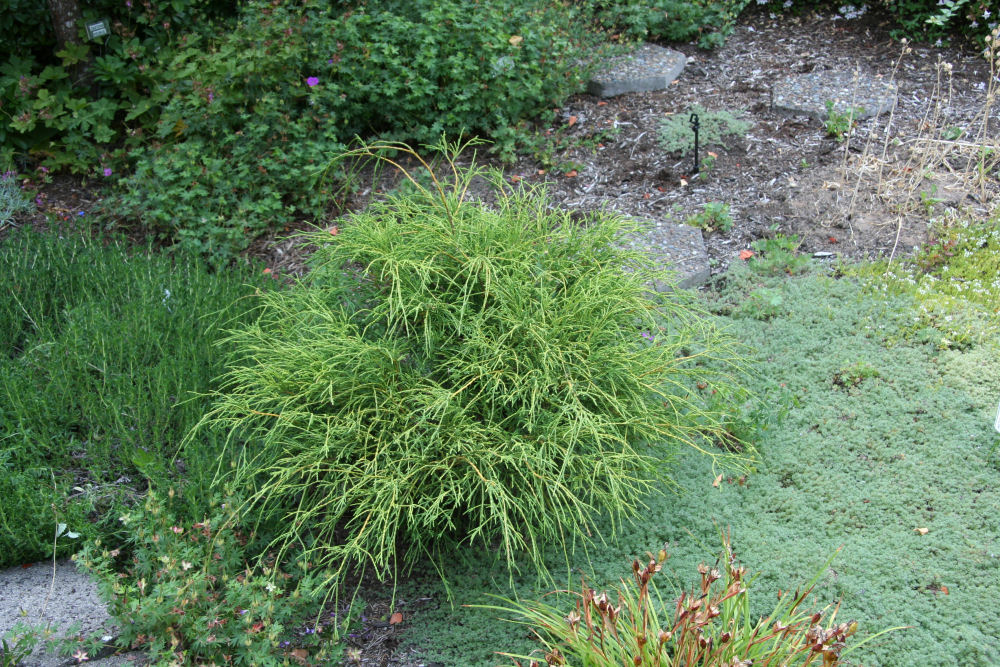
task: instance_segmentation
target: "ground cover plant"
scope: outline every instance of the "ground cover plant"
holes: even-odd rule
[[[535,568],[552,543],[568,549],[591,536],[595,512],[611,517],[601,535],[612,536],[620,523],[642,514],[641,496],[669,479],[666,466],[679,447],[692,445],[719,463],[746,464],[752,455],[749,443],[740,454],[715,450],[711,443],[725,434],[726,407],[701,396],[697,383],[739,400],[738,358],[730,340],[707,326],[683,291],[650,298],[648,284],[672,279],[624,244],[635,226],[612,214],[592,216],[582,224],[548,208],[542,192],[506,185],[500,174],[455,167],[458,146],[441,144],[447,175],[426,188],[414,177],[409,190],[390,195],[339,225],[335,235],[323,230],[308,237],[315,249],[312,270],[303,286],[264,295],[259,319],[227,339],[236,348],[207,424],[230,431],[239,462],[234,484],[253,487],[257,510],[287,526],[279,547],[309,542],[315,562],[341,572],[370,567],[383,578],[427,559],[447,579],[455,544],[494,553],[503,565],[514,571],[525,555]],[[399,166],[390,152],[400,151],[430,168],[411,148],[393,144],[361,148],[349,157],[375,157]],[[464,198],[475,177],[488,177],[495,200],[489,207]]]
[[[622,554],[641,554],[668,540],[674,553],[659,576],[675,594],[663,593],[667,609],[688,583],[688,574],[713,557],[720,521],[731,527],[740,561],[756,573],[750,617],[767,616],[777,595],[823,571],[813,593],[819,607],[840,603],[838,619],[859,621],[859,637],[906,625],[859,648],[849,659],[864,664],[991,664],[1000,659],[991,636],[1000,619],[990,600],[998,594],[1000,528],[992,516],[1000,498],[1000,462],[992,424],[1000,388],[996,339],[941,349],[942,332],[926,321],[913,332],[917,305],[909,295],[879,292],[873,299],[864,281],[834,277],[826,271],[759,273],[743,262],[733,266],[709,297],[709,307],[728,322],[731,332],[755,348],[753,389],[788,407],[784,419],[756,436],[764,458],[755,474],[718,476],[707,462],[683,455],[675,476],[684,496],[650,501],[642,523],[623,529],[614,543],[596,545],[568,574],[555,552],[550,561],[569,590],[579,590],[579,572],[596,591],[613,589],[619,577]],[[489,650],[471,650],[470,645],[526,656],[534,649],[519,627],[505,629],[480,608],[422,608],[413,602],[413,640],[426,660],[477,665],[497,664]],[[494,604],[483,591],[505,594],[488,572],[474,564],[457,566],[451,590],[456,600],[469,604]],[[741,310],[746,297],[763,288],[782,296],[780,313],[768,318],[749,317]],[[400,589],[399,598],[406,601],[440,595],[429,582],[413,581]],[[525,578],[512,587],[524,601],[538,599],[539,588]],[[835,562],[826,561],[839,548]]]
[[[191,490],[192,512],[202,499],[213,472],[212,439],[208,437],[175,464],[180,441],[204,409],[188,392],[208,392],[213,376],[221,370],[219,350],[213,346],[212,329],[231,319],[241,320],[241,297],[272,282],[247,268],[228,275],[213,274],[191,257],[163,255],[126,247],[109,239],[88,239],[86,231],[65,227],[66,237],[24,229],[11,231],[0,245],[0,262],[11,271],[7,287],[0,298],[0,327],[3,349],[0,359],[0,467],[0,565],[15,565],[51,556],[51,533],[58,522],[89,537],[102,531],[119,532],[114,517],[104,517],[118,505],[145,490],[144,478],[156,485],[183,476]],[[58,548],[61,555],[76,548],[68,542]],[[101,517],[96,527],[90,519]]]

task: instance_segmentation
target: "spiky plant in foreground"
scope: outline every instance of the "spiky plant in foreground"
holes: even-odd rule
[[[582,224],[549,207],[541,191],[509,188],[497,173],[455,167],[458,146],[440,145],[450,182],[443,182],[417,153],[399,144],[360,148],[352,157],[376,157],[402,169],[414,188],[377,202],[339,227],[339,233],[314,232],[315,266],[307,280],[291,289],[262,295],[259,320],[229,336],[235,350],[222,391],[205,422],[229,429],[233,449],[240,448],[235,481],[251,486],[257,509],[283,526],[277,545],[308,544],[317,563],[337,571],[371,565],[380,576],[427,556],[441,571],[452,545],[471,544],[494,549],[510,569],[524,552],[541,571],[544,550],[591,537],[596,513],[607,513],[611,527],[638,514],[646,494],[667,480],[664,464],[681,444],[693,445],[718,458],[746,464],[748,449],[736,458],[711,448],[724,429],[718,408],[704,406],[694,386],[708,383],[724,394],[741,391],[730,375],[736,361],[731,341],[714,329],[680,290],[655,297],[646,285],[671,278],[624,244],[636,225],[611,214],[596,215]],[[465,198],[473,177],[488,177],[496,201],[489,208]],[[425,166],[433,184],[427,188],[384,151],[401,151]]]
[[[820,665],[827,667],[840,664],[843,657],[878,634],[846,648],[847,640],[857,632],[857,621],[836,623],[836,606],[822,625],[827,610],[815,613],[804,609],[807,598],[829,564],[829,560],[802,592],[783,594],[770,615],[755,622],[751,619],[747,571],[733,556],[728,534],[723,536],[722,572],[716,567],[699,564],[700,586],[682,594],[670,604],[665,604],[652,581],[668,556],[665,548],[657,555],[649,554],[645,566],[637,560],[632,562],[633,581],[623,581],[612,594],[595,592],[582,581],[580,592],[570,592],[576,603],[570,612],[542,602],[511,603],[487,608],[515,614],[513,621],[530,626],[542,647],[542,659],[506,654],[519,667],[525,659],[529,667],[583,665],[594,667],[632,666],[637,667],[748,667],[752,665],[797,666]]]

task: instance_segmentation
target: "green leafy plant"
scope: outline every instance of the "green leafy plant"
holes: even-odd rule
[[[191,36],[169,62],[170,79],[162,85],[165,98],[154,132],[155,140],[136,153],[134,173],[123,181],[124,193],[107,201],[107,215],[143,225],[158,235],[225,263],[263,233],[319,218],[330,201],[330,191],[315,182],[321,166],[355,136],[431,141],[443,133],[493,136],[500,154],[511,157],[520,121],[551,108],[582,85],[588,69],[579,65],[579,53],[594,42],[589,33],[577,31],[570,11],[547,0],[472,4],[460,0],[401,2],[383,0],[350,7],[313,0],[302,3],[277,3],[255,0],[242,7],[237,27],[214,40]]]
[[[34,209],[34,204],[20,186],[17,177],[17,173],[9,169],[0,174],[0,229],[10,223],[15,214],[29,212]]]
[[[722,202],[708,202],[704,204],[703,211],[695,215],[688,218],[686,222],[688,225],[695,226],[710,232],[718,231],[727,232],[732,230],[734,223],[733,219],[730,213],[730,205]]]
[[[759,239],[751,243],[751,247],[757,252],[749,261],[750,268],[754,271],[766,275],[776,275],[782,273],[793,275],[807,271],[810,265],[810,260],[808,256],[802,255],[797,252],[800,242],[797,235],[788,236],[778,233],[772,237]]]
[[[390,196],[341,225],[336,236],[320,231],[308,237],[315,250],[313,271],[301,287],[262,296],[258,322],[233,332],[227,341],[235,350],[216,401],[204,422],[230,431],[233,450],[243,444],[234,483],[255,485],[252,500],[262,514],[283,524],[282,548],[307,540],[314,548],[313,560],[341,571],[370,564],[380,576],[427,557],[442,569],[455,544],[485,547],[513,569],[524,552],[540,570],[544,548],[587,538],[595,512],[608,512],[612,526],[639,513],[643,495],[666,476],[664,462],[684,443],[699,447],[721,428],[721,415],[706,407],[689,382],[704,376],[735,389],[733,343],[710,326],[682,290],[651,299],[647,284],[670,280],[643,255],[622,247],[635,224],[604,212],[581,224],[549,207],[541,191],[509,186],[499,172],[458,168],[453,161],[461,147],[442,143],[432,148],[444,155],[445,180],[433,175],[433,188],[425,189],[392,155],[395,150],[430,168],[418,153],[400,144],[378,144],[357,149],[345,158],[379,158],[401,169],[417,190],[415,194]],[[495,203],[490,209],[465,199],[471,179],[479,175],[491,182]],[[719,461],[743,462],[751,450],[739,455],[711,452]],[[718,358],[716,371],[697,363]]]
[[[582,581],[580,591],[559,591],[575,602],[567,615],[564,604],[507,601],[505,606],[490,607],[514,615],[512,621],[529,627],[543,648],[538,651],[541,658],[506,654],[520,667],[524,659],[529,666],[580,664],[598,667],[625,665],[653,667],[706,665],[718,667],[759,664],[804,665],[814,664],[837,665],[864,641],[847,648],[847,641],[857,632],[857,621],[835,623],[839,606],[814,613],[806,609],[807,600],[832,558],[800,592],[782,594],[773,610],[766,617],[755,620],[751,613],[749,590],[752,581],[734,556],[727,537],[723,539],[723,551],[715,566],[699,565],[700,585],[666,604],[653,581],[669,555],[664,547],[657,555],[649,554],[645,564],[633,560],[632,577],[609,592],[596,592]]]
[[[699,175],[702,180],[707,180],[709,173],[715,168],[717,159],[717,154],[711,152],[704,157],[703,157],[699,166]]]
[[[740,137],[750,130],[751,124],[741,118],[741,113],[724,110],[707,110],[699,105],[695,105],[684,113],[670,115],[662,120],[659,127],[659,141],[663,150],[685,156],[694,151],[694,134],[689,121],[691,113],[699,116],[699,144],[702,148],[717,147],[725,149],[729,148],[728,142],[730,137]]]
[[[20,667],[23,663],[32,653],[37,641],[37,637],[34,633],[26,631],[22,628],[16,628],[0,641],[0,667]]]
[[[851,389],[856,388],[868,379],[880,377],[879,371],[868,363],[863,361],[859,361],[850,365],[844,366],[834,373],[833,384],[844,389]]]
[[[164,496],[150,491],[141,507],[122,516],[130,537],[121,545],[110,550],[99,541],[84,548],[74,560],[97,579],[99,591],[121,631],[116,641],[121,649],[145,649],[155,664],[231,664],[280,665],[290,658],[291,646],[319,647],[311,658],[327,665],[334,661],[338,631],[337,618],[315,620],[310,631],[297,638],[295,626],[315,613],[322,596],[315,584],[322,578],[305,559],[278,560],[266,554],[258,568],[250,564],[257,541],[252,522],[239,513],[240,502],[230,496],[210,504],[202,521],[194,522],[183,519],[173,506],[174,493],[172,489]]]
[[[828,136],[842,142],[849,136],[856,124],[856,116],[864,113],[864,109],[860,107],[849,108],[841,111],[836,108],[833,101],[827,100],[825,104],[826,110],[826,116],[824,122],[824,126]]]
[[[765,321],[775,318],[784,312],[784,297],[780,289],[775,288],[761,287],[750,293],[742,304],[732,313],[737,316],[748,317]]]
[[[721,47],[734,28],[736,20],[750,0],[696,0],[687,2],[679,0],[655,0],[648,2],[637,0],[627,0],[613,3],[602,0],[586,0],[581,3],[595,22],[605,30],[625,33],[629,38],[637,40],[659,40],[674,42],[695,40],[701,48],[709,49]]]
[[[929,217],[933,214],[935,206],[945,200],[933,196],[937,193],[937,184],[932,184],[929,192],[921,190],[919,193],[921,204],[924,210],[925,215]]]

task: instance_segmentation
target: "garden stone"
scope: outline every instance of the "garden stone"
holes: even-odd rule
[[[710,278],[711,270],[702,232],[699,228],[687,225],[660,221],[651,221],[649,228],[639,235],[633,238],[630,244],[631,248],[648,252],[655,261],[664,268],[675,271],[679,280],[678,286],[682,288],[695,288],[703,284]],[[671,286],[658,282],[653,287],[660,292],[669,290]]]
[[[893,82],[857,71],[853,72],[832,70],[827,70],[789,76],[776,82],[771,90],[771,106],[773,110],[786,113],[806,115],[819,120],[826,120],[828,112],[826,106],[827,101],[833,102],[834,111],[843,114],[853,109],[863,109],[853,115],[855,119],[868,118],[894,109],[897,101],[897,87]]]
[[[660,90],[668,87],[680,74],[686,63],[684,54],[653,44],[643,44],[631,54],[615,57],[609,60],[606,66],[593,76],[588,84],[588,93],[598,97],[611,97],[627,93]]]
[[[0,637],[4,637],[19,623],[43,627],[49,623],[59,637],[71,625],[79,622],[79,633],[87,637],[96,632],[106,633],[109,638],[115,635],[112,622],[98,594],[96,585],[87,574],[78,571],[74,563],[67,559],[56,562],[54,579],[51,561],[0,570]],[[22,663],[22,667],[58,667],[77,664],[77,660],[37,650]],[[108,655],[88,656],[87,665],[115,666],[147,663],[142,653],[112,655],[108,650]]]

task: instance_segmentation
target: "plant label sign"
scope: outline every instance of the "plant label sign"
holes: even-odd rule
[[[97,21],[86,24],[86,30],[88,39],[94,39],[105,36],[109,34],[109,25],[107,20],[102,19]]]

